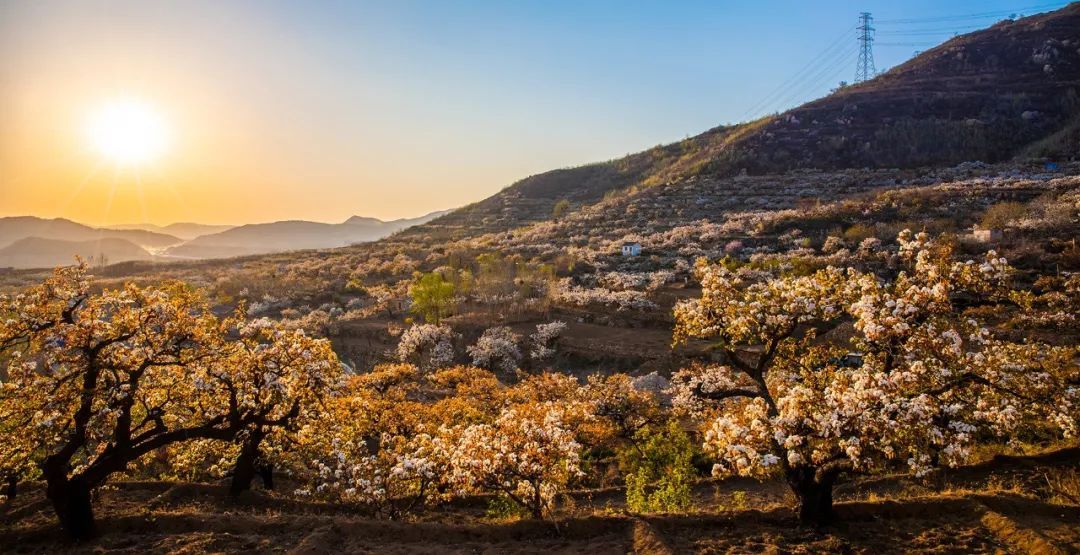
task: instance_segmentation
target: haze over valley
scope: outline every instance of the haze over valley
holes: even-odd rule
[[[386,222],[373,218],[355,216],[339,224],[302,221],[289,221],[231,226],[182,223],[160,226],[136,224],[96,228],[63,219],[48,220],[34,217],[16,217],[0,218],[0,268],[47,268],[72,264],[77,256],[95,265],[135,261],[167,261],[185,259],[207,259],[271,253],[304,249],[320,249],[341,247],[380,239],[414,225],[422,224],[447,212],[443,211],[414,218]]]

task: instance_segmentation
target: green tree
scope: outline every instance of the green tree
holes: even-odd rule
[[[423,274],[418,274],[416,280],[410,288],[409,292],[412,299],[411,311],[422,316],[426,322],[437,324],[452,313],[456,288],[452,282],[448,281],[438,272]]]
[[[570,202],[565,199],[561,199],[553,205],[552,216],[556,219],[561,219],[568,211],[570,207]]]
[[[696,473],[692,464],[693,447],[689,437],[680,427],[677,421],[671,420],[665,427],[644,427],[635,434],[634,443],[620,454],[620,463],[626,472],[626,487],[627,505],[633,511],[642,513],[653,512],[679,512],[687,510],[691,505],[691,488]]]

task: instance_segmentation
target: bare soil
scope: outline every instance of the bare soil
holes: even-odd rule
[[[788,506],[790,501],[782,483],[745,480],[704,481],[696,488],[696,511],[683,515],[633,515],[625,512],[618,488],[574,492],[563,505],[555,522],[489,520],[484,514],[485,498],[466,499],[401,522],[366,518],[358,507],[310,502],[281,493],[254,491],[237,500],[227,500],[222,485],[160,482],[120,482],[99,493],[97,509],[101,536],[80,545],[62,539],[40,486],[24,483],[22,494],[0,515],[0,553],[240,553],[592,553],[875,553],[1080,553],[1080,505],[1064,503],[1050,488],[1047,476],[1078,471],[1080,448],[1071,448],[1036,456],[998,457],[979,465],[941,473],[923,481],[901,475],[851,481],[837,488],[837,523],[821,530],[799,526]]]

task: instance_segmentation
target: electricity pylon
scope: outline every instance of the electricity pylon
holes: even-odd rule
[[[854,81],[859,82],[871,79],[875,76],[876,72],[872,48],[874,28],[872,26],[872,15],[868,12],[862,12],[859,19],[860,25],[856,28],[859,32],[858,39],[860,43],[860,50],[857,65],[856,73]]]

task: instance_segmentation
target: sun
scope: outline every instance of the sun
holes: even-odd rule
[[[125,166],[142,165],[160,158],[167,148],[169,143],[168,127],[165,120],[153,105],[139,99],[125,98],[107,102],[90,115],[87,124],[87,135],[93,146],[106,158],[116,164]]]

